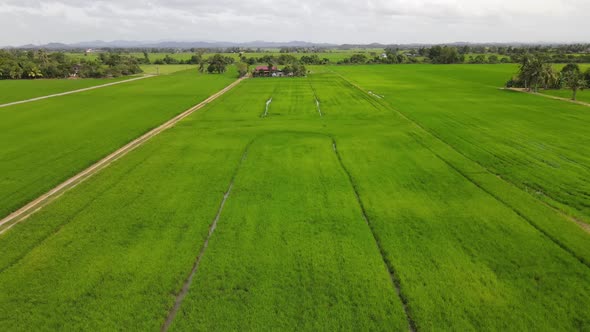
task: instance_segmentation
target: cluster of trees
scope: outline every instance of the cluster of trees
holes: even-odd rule
[[[419,52],[414,53],[406,51],[401,51],[396,48],[388,48],[380,55],[373,53],[371,58],[364,54],[355,54],[338,62],[338,64],[393,64],[416,63],[420,62],[416,56],[419,55]],[[444,46],[435,46],[428,49],[423,48],[420,52],[428,59],[424,62],[429,62],[439,64],[463,63],[465,60],[465,56],[459,53],[458,49],[456,47]]]
[[[243,54],[240,57],[240,61],[245,63],[249,65],[253,65],[263,63],[272,63],[280,65],[286,65],[296,63],[300,63],[306,65],[322,65],[329,64],[330,60],[326,58],[320,59],[317,54],[309,55],[304,55],[299,58],[293,55],[285,53],[281,53],[281,54],[277,56],[271,55],[266,55],[259,57],[248,57]]]
[[[286,65],[283,69],[283,74],[288,76],[303,77],[307,75],[307,71],[306,66],[300,63],[294,62],[294,63]]]
[[[353,54],[350,58],[346,58],[337,62],[337,64],[364,64],[368,63],[369,58],[364,54]]]
[[[330,49],[322,47],[283,47],[281,48],[280,49],[280,53],[323,53],[330,52]]]
[[[466,61],[467,63],[474,64],[489,64],[508,63],[512,62],[510,58],[506,57],[501,57],[501,58],[494,54],[490,55],[487,58],[484,54],[480,54],[475,56],[475,57],[471,55]]]
[[[220,54],[216,54],[206,59],[201,58],[199,62],[199,72],[204,72],[206,71],[211,74],[216,73],[220,74],[226,72],[227,66],[233,64],[234,60],[232,57],[224,56]]]
[[[193,55],[188,59],[184,60],[175,58],[167,54],[164,58],[153,60],[153,64],[159,65],[178,64],[199,64],[203,61],[203,57],[201,53],[196,53],[198,54]],[[141,63],[149,64],[151,63],[149,60],[149,55],[144,51],[144,62]]]
[[[14,50],[8,51],[4,50],[0,50],[0,79],[25,79],[48,78],[64,78],[71,77],[90,78],[115,77],[134,74],[143,72],[139,66],[139,62],[136,58],[112,53],[100,53],[97,59],[93,60],[71,58],[60,52],[55,52],[49,53],[44,50],[30,51]]]
[[[465,63],[465,55],[460,53],[456,47],[444,46],[435,46],[430,48],[427,56],[430,60],[430,62],[437,64],[446,64]]]
[[[565,87],[572,90],[572,99],[576,101],[576,96],[578,91],[586,87],[590,86],[590,68],[583,74],[578,65],[574,63],[567,64],[559,73],[555,71],[551,63],[547,61],[547,57],[543,55],[537,55],[525,54],[521,59],[518,75],[507,82],[506,86],[511,87],[524,88],[529,91],[536,92],[541,88],[548,89],[559,89]]]

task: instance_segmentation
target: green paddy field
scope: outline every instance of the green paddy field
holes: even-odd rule
[[[587,106],[499,89],[516,70],[516,65],[315,66],[306,78],[251,78],[110,165],[0,235],[0,329],[7,331],[56,330],[285,331],[347,330],[404,331],[590,331],[590,137],[587,133],[590,111]],[[13,143],[0,147],[0,214],[4,216],[100,159],[105,155],[231,83],[235,75],[199,75],[192,69],[121,85],[0,109],[0,141]]]

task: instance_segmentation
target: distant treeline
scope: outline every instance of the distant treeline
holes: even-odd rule
[[[434,46],[429,48],[423,47],[415,49],[386,48],[382,54],[375,54],[374,51],[371,57],[364,54],[355,54],[336,63],[341,64],[392,64],[415,63],[452,64],[466,63],[477,64],[520,63],[524,55],[529,54],[542,54],[548,63],[590,63],[590,45],[568,45],[559,48],[537,47],[479,47],[475,48],[468,46],[459,47],[449,46]],[[577,52],[574,54],[569,52]]]
[[[427,47],[414,47],[406,45],[397,45],[384,48],[382,52],[377,52],[375,48],[367,51],[344,46],[330,48],[326,47],[284,47],[279,49],[280,55],[276,55],[276,51],[260,49],[232,47],[226,48],[193,48],[184,50],[174,49],[143,49],[144,57],[141,63],[166,64],[199,64],[203,54],[220,53],[228,53],[239,54],[241,61],[250,65],[271,62],[281,64],[290,63],[295,56],[301,64],[310,65],[339,64],[388,64],[421,63],[449,64],[458,63],[483,64],[510,63],[520,63],[522,56],[526,54],[544,54],[550,63],[590,63],[590,44],[572,44],[568,45],[510,46],[486,45],[464,45],[460,46],[448,45],[439,45]],[[167,53],[177,53],[187,51],[196,54],[188,59],[178,59],[167,54],[166,57],[150,61],[148,54]],[[344,50],[350,50],[352,55],[336,62],[317,54],[324,53],[340,52]],[[114,52],[137,52],[139,49],[107,49]],[[249,56],[250,53],[269,53],[262,56]]]
[[[118,54],[102,53],[97,58],[92,60],[71,58],[60,52],[55,52],[49,53],[44,50],[28,51],[11,50],[11,51],[0,50],[0,79],[25,79],[48,78],[66,78],[71,77],[92,78],[115,77],[140,73],[143,72],[138,65],[138,60],[133,57]]]

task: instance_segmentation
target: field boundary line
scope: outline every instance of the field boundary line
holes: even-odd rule
[[[187,278],[186,278],[180,291],[176,296],[174,305],[170,310],[164,323],[161,328],[162,332],[168,331],[169,328],[173,322],[181,306],[184,299],[187,295],[195,275],[197,273],[202,259],[208,246],[210,240],[216,228],[226,202],[230,195],[234,185],[235,179],[244,161],[247,157],[248,152],[254,140],[251,140],[246,146],[242,154],[242,156],[236,168],[233,173],[228,187],[224,194],[223,198],[217,211],[217,213],[211,224],[206,238],[201,247],[191,270]]]
[[[563,217],[568,222],[573,222],[585,232],[588,232],[588,228],[583,226],[581,221],[567,212],[546,202],[531,194],[513,182],[493,172],[479,162],[469,157],[439,136],[439,135],[432,131],[427,129],[418,122],[397,109],[393,105],[387,104],[382,104],[386,101],[378,100],[374,100],[381,106],[394,111],[397,114],[404,119],[410,122],[442,143],[463,157],[479,166],[488,173],[496,176],[505,183],[521,191],[526,193],[540,203],[551,208],[555,212]],[[332,72],[348,83],[362,92],[366,91],[356,84],[348,80],[347,78],[340,74],[332,71]],[[543,195],[552,201],[559,202],[559,201],[545,193]]]
[[[403,293],[401,287],[401,282],[398,277],[395,269],[387,257],[385,251],[382,246],[381,242],[374,229],[367,214],[366,209],[359,193],[358,188],[351,174],[345,166],[337,147],[336,141],[332,136],[332,143],[334,152],[339,162],[341,169],[345,172],[347,176],[362,214],[364,220],[369,229],[374,241],[381,256],[383,262],[389,274],[391,283],[395,290],[399,299],[401,301],[408,325],[408,330],[412,332],[418,331],[416,325],[410,314],[407,297]]]
[[[120,84],[136,81],[148,78],[154,77],[157,75],[145,75],[143,76],[129,79],[90,87],[74,90],[59,93],[43,96],[28,99],[19,101],[12,102],[4,104],[0,104],[0,108],[12,106],[41,100],[62,96],[83,92],[102,88]]]
[[[243,77],[235,81],[198,104],[181,113],[163,124],[153,129],[125,145],[74,176],[68,179],[41,196],[0,220],[0,228],[6,225],[9,225],[0,231],[0,235],[18,223],[36,212],[67,191],[116,161],[135,149],[153,137],[170,128],[196,111],[202,108],[218,98],[237,85],[247,77]]]
[[[585,102],[577,100],[573,100],[568,98],[560,97],[546,94],[538,92],[534,92],[526,91],[526,89],[522,88],[500,88],[501,90],[519,92],[528,94],[538,96],[544,97],[550,99],[564,101],[588,107],[590,107],[590,103]]]

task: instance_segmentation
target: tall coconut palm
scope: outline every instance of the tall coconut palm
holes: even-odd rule
[[[45,66],[46,66],[49,61],[49,59],[48,55],[46,51],[42,49],[39,49],[37,52],[37,57],[42,65]]]
[[[546,63],[543,58],[527,54],[522,58],[520,66],[519,79],[524,82],[525,87],[530,91],[537,92],[539,85],[546,87],[551,84],[552,81],[556,79],[556,76],[550,64]]]
[[[548,89],[548,88],[556,86],[559,80],[559,76],[553,68],[551,64],[547,63],[545,63],[542,65],[540,81],[542,82],[544,89]]]

